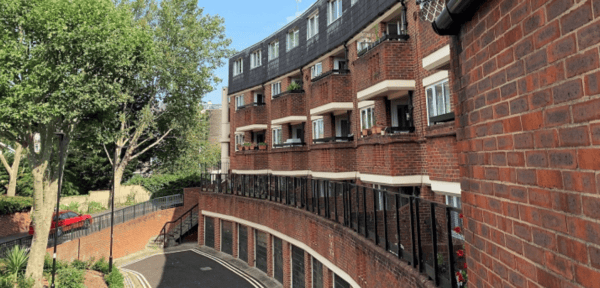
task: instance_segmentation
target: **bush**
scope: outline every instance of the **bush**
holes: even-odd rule
[[[86,262],[76,259],[69,265],[73,268],[81,270],[83,270],[87,269],[88,265]]]
[[[53,259],[47,252],[44,258],[44,272],[51,273],[52,271]],[[56,262],[56,269],[57,271],[63,269],[63,268],[67,268],[69,267],[69,263],[65,260],[64,261],[58,260]]]
[[[30,210],[33,204],[33,199],[28,197],[24,197],[16,196],[12,197],[0,196],[0,215],[12,214],[12,213],[28,211]]]
[[[108,209],[104,207],[98,202],[93,201],[88,204],[88,209],[87,213],[90,214],[92,214],[100,212],[105,210]]]
[[[57,279],[58,287],[65,288],[85,288],[84,284],[84,276],[85,270],[80,270],[72,268],[63,268],[57,272]]]
[[[109,265],[106,261],[104,257],[103,257],[100,259],[91,266],[91,269],[102,273],[104,274],[108,274],[109,272]]]
[[[0,288],[12,288],[14,287],[13,282],[8,277],[0,275]]]
[[[123,288],[124,286],[124,278],[123,276],[118,269],[114,268],[113,267],[113,271],[109,274],[105,276],[105,280],[109,288]]]
[[[149,191],[152,199],[167,196],[178,194],[182,194],[184,188],[199,187],[201,183],[202,174],[198,173],[182,173],[178,174],[156,174],[146,178],[137,175],[123,185],[140,185]]]
[[[19,277],[18,282],[18,288],[31,288],[33,287],[35,283],[34,279],[30,278]]]
[[[6,257],[0,260],[3,265],[4,274],[8,276],[14,283],[19,276],[23,275],[26,267],[29,255],[28,256],[28,251],[24,249],[19,246],[14,246],[8,253]]]
[[[60,209],[63,210],[70,210],[75,212],[79,214],[83,214],[79,211],[79,203],[75,202],[71,202],[70,204],[66,205],[60,205]]]

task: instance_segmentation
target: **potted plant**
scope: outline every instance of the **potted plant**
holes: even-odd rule
[[[364,137],[368,136],[371,132],[371,130],[369,129],[362,129],[362,136]]]
[[[238,144],[237,146],[237,150],[239,151],[243,151],[243,145],[242,144]]]
[[[256,143],[250,143],[250,149],[248,150],[255,150],[255,149],[257,145]]]
[[[267,148],[267,143],[263,142],[259,142],[261,143],[258,143],[259,150],[266,150]]]
[[[295,92],[300,91],[302,90],[302,86],[299,83],[293,82],[288,86],[287,91],[290,92]]]
[[[245,142],[244,145],[244,150],[250,150],[251,144],[252,143]]]
[[[381,134],[381,132],[383,128],[383,123],[378,121],[377,123],[376,121],[376,125],[374,125],[371,129],[373,134]]]

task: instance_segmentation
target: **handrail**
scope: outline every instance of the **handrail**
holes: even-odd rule
[[[272,96],[272,99],[276,99],[283,96],[291,94],[300,94],[305,93],[305,91],[301,89],[300,90],[296,90],[286,91],[280,93]]]
[[[193,217],[192,213],[195,208],[198,208],[198,204],[196,204],[187,211],[182,214],[181,216],[174,220],[166,222],[161,230],[160,234],[156,237],[154,243],[158,242],[158,239],[162,236],[164,246],[166,247],[167,243],[167,225],[181,221],[181,226],[183,222],[182,219],[189,213],[191,218],[192,217]],[[180,228],[180,232],[181,234],[182,229],[183,228]],[[182,235],[180,234],[180,240],[181,242],[181,237]]]
[[[350,70],[346,69],[335,69],[322,73],[322,74],[311,79],[311,83],[317,82],[317,81],[322,79],[326,77],[334,74],[345,75],[350,73]]]
[[[338,142],[336,141],[341,140],[341,142],[346,142],[355,140],[354,139],[354,135],[347,135],[349,136],[331,137],[314,139],[313,142],[314,144],[319,143]]]
[[[376,41],[371,43],[365,48],[358,51],[357,56],[359,58],[379,45],[387,40],[406,40],[408,39],[408,35],[394,34],[384,34],[381,38]]]

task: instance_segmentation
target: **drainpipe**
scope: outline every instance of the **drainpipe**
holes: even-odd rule
[[[400,32],[399,35],[400,39],[404,40],[408,40],[410,36],[408,34],[408,30],[407,13],[407,9],[405,1],[401,1],[402,6],[401,9]]]
[[[482,1],[472,0],[449,0],[446,4],[445,8],[432,24],[433,30],[439,35],[455,35],[459,33],[461,25],[470,20]]]
[[[347,46],[348,42],[347,40],[345,43],[344,41],[343,47],[344,45],[345,57],[345,63],[346,67],[344,67],[345,69],[343,70],[349,70],[349,56],[348,58],[349,51]]]

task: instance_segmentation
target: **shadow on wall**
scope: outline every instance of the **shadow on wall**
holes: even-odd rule
[[[0,215],[0,237],[4,237],[17,234],[24,233],[28,232],[30,221],[31,223],[30,211],[25,211],[23,212],[19,212],[11,214],[4,215]]]

